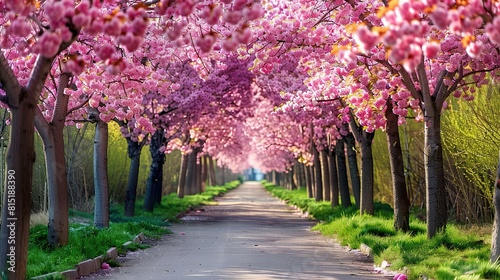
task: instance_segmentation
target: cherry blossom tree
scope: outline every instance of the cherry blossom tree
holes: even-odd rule
[[[444,178],[440,124],[441,111],[446,105],[446,99],[451,95],[468,99],[474,94],[475,88],[488,83],[487,72],[493,80],[498,80],[498,32],[495,26],[500,22],[497,17],[499,6],[493,1],[468,1],[463,3],[430,1],[391,1],[387,7],[383,6],[378,11],[379,19],[371,21],[373,25],[359,26],[354,34],[357,45],[354,51],[364,53],[373,61],[382,65],[391,73],[393,87],[402,89],[392,96],[398,98],[399,115],[404,116],[411,105],[421,110],[420,118],[425,122],[425,144],[424,159],[426,163],[427,209],[427,219],[428,237],[434,236],[436,232],[444,229],[447,222],[446,193]]]
[[[163,21],[168,31],[176,33],[182,18],[189,16],[198,5],[209,5],[211,1],[200,3],[185,1],[174,3],[167,1],[147,1],[143,2],[110,0],[104,1],[85,0],[78,3],[69,0],[57,1],[48,0],[40,3],[36,1],[0,1],[1,23],[3,30],[0,40],[2,50],[0,54],[0,80],[4,94],[2,100],[11,110],[11,136],[8,155],[7,168],[12,173],[10,177],[12,188],[11,195],[15,194],[15,199],[11,201],[11,210],[15,210],[8,213],[8,193],[6,192],[4,205],[2,229],[1,263],[0,270],[9,272],[9,278],[24,279],[29,228],[30,196],[34,155],[33,142],[35,109],[46,79],[57,56],[62,53],[81,35],[95,36],[99,34],[106,34],[114,38],[116,44],[123,46],[129,52],[134,52],[141,44],[149,22],[148,18],[153,12],[162,17],[155,16],[155,20]],[[245,21],[260,16],[258,4],[246,6],[246,1],[224,1],[228,8],[212,18],[228,20],[234,9],[242,12],[250,9]],[[116,73],[126,67],[121,59],[114,60],[109,57],[100,57],[107,63],[109,71]],[[8,246],[8,217],[16,218],[15,237],[16,246]],[[22,65],[26,62],[25,57],[30,57],[29,61],[35,61],[30,74]],[[7,266],[6,257],[9,250],[15,253],[16,260]],[[207,38],[201,35],[192,39],[206,46]],[[82,66],[74,62],[70,67],[72,72]],[[109,45],[103,44],[105,50]]]
[[[338,1],[320,2],[314,1],[302,1],[294,3],[268,1],[263,7],[271,7],[254,31],[261,39],[252,46],[252,50],[262,52],[257,54],[256,68],[268,71],[279,65],[283,54],[288,53],[301,58],[301,67],[312,77],[308,82],[312,90],[318,85],[326,85],[322,92],[331,99],[340,98],[350,107],[343,116],[352,122],[354,119],[365,132],[370,133],[386,125],[385,115],[387,100],[391,102],[393,113],[399,116],[398,123],[403,123],[409,111],[415,110],[417,117],[426,123],[426,143],[428,236],[432,237],[436,231],[444,229],[446,222],[446,193],[444,187],[439,119],[447,97],[452,94],[469,99],[475,90],[473,86],[480,86],[486,82],[487,72],[496,80],[498,56],[496,49],[498,33],[495,27],[497,23],[498,5],[495,1],[469,1],[457,4],[453,1],[394,1],[386,2]],[[371,143],[367,137],[364,142]]]

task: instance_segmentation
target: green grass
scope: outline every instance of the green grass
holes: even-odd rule
[[[375,215],[360,215],[355,207],[345,209],[338,207],[332,208],[328,202],[317,202],[313,199],[307,198],[306,190],[286,190],[265,182],[266,189],[276,196],[306,211],[320,222],[312,229],[318,231],[327,236],[334,236],[342,244],[357,250],[363,242],[372,248],[375,264],[379,264],[385,260],[391,264],[391,270],[407,273],[408,279],[437,279],[441,280],[454,279],[500,279],[500,266],[489,263],[490,245],[491,235],[479,230],[449,223],[445,232],[438,233],[434,238],[428,240],[426,234],[426,225],[415,217],[411,217],[409,234],[394,230],[393,223],[393,210],[387,205],[375,203]]]
[[[204,193],[186,196],[181,200],[174,194],[163,197],[161,206],[156,208],[152,214],[142,210],[143,200],[139,199],[136,204],[135,217],[123,217],[123,205],[113,205],[110,210],[110,227],[103,229],[98,229],[91,225],[71,224],[70,228],[68,245],[54,249],[49,246],[47,239],[47,226],[38,225],[30,229],[27,275],[28,278],[57,271],[72,269],[81,261],[103,255],[111,247],[116,247],[122,255],[127,250],[134,250],[146,248],[145,244],[132,244],[126,248],[122,248],[122,244],[133,239],[138,233],[143,232],[148,238],[158,238],[170,232],[166,227],[169,221],[176,221],[179,214],[202,205],[211,203],[213,198],[239,186],[240,181],[235,181],[222,186],[208,186]],[[92,214],[75,211],[71,210],[70,216],[92,220]]]

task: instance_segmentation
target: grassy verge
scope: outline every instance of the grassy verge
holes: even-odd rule
[[[80,224],[76,223],[70,225],[69,242],[66,246],[54,249],[50,248],[47,239],[47,227],[40,225],[32,227],[30,231],[27,274],[28,278],[53,272],[73,269],[75,265],[84,260],[102,255],[111,247],[116,247],[120,249],[122,244],[133,239],[138,234],[142,232],[149,238],[158,238],[170,232],[166,227],[169,221],[176,221],[179,214],[201,205],[208,204],[217,196],[237,187],[241,182],[235,181],[222,186],[208,186],[205,192],[195,195],[189,195],[180,200],[175,194],[163,197],[161,206],[156,208],[152,214],[142,210],[143,200],[139,199],[136,204],[135,217],[123,217],[123,205],[115,205],[111,208],[109,228],[98,229],[91,225]],[[88,213],[79,213],[72,210],[71,215],[87,219],[93,217]],[[148,247],[143,244],[131,244],[128,250],[142,249]]]
[[[387,205],[375,203],[375,216],[359,215],[355,207],[345,209],[340,207],[332,208],[328,202],[317,202],[313,199],[307,198],[306,190],[286,190],[268,183],[264,183],[266,189],[276,196],[308,212],[311,216],[320,221],[313,229],[320,231],[323,235],[335,237],[342,245],[346,245],[354,249],[359,248],[361,243],[367,244],[373,251],[375,264],[380,264],[385,260],[391,265],[390,270],[407,273],[409,279],[437,279],[441,280],[464,279],[500,279],[500,267],[489,263],[491,232],[491,227],[471,227],[449,224],[445,232],[440,233],[430,240],[426,239],[426,225],[412,216],[410,223],[410,233],[396,232],[393,227],[393,213],[391,208]]]

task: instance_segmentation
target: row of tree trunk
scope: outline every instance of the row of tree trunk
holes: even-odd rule
[[[305,186],[309,197],[319,201],[330,201],[333,207],[340,206],[346,208],[352,206],[351,192],[354,198],[354,203],[360,210],[362,214],[374,214],[373,171],[373,160],[371,146],[375,134],[364,131],[356,122],[352,116],[350,125],[344,129],[349,132],[343,137],[325,147],[319,147],[312,143],[311,148],[314,157],[312,165],[305,165],[297,162],[289,172],[279,174],[274,171],[265,178],[277,185],[281,185],[292,190],[298,186]],[[399,135],[398,116],[393,113],[391,100],[388,100],[386,114],[386,131],[391,169],[394,204],[394,228],[398,230],[409,231],[409,211],[410,205],[405,178],[402,150]],[[361,159],[361,169],[359,170],[358,158]],[[360,146],[359,158],[356,143]]]
[[[273,171],[265,175],[265,179],[276,185],[282,186],[288,189],[294,189],[300,186],[306,186],[308,197],[313,198],[317,201],[330,201],[333,207],[341,205],[344,207],[348,207],[352,206],[351,195],[351,191],[354,195],[355,203],[359,208],[360,200],[360,180],[356,152],[352,145],[353,143],[347,137],[337,141],[336,144],[326,148],[322,147],[320,151],[315,145],[313,149],[314,160],[311,166],[297,162],[287,173],[280,173]]]

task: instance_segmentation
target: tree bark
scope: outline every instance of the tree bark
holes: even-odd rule
[[[201,191],[204,192],[206,188],[206,185],[208,177],[208,156],[205,155],[200,162],[201,165],[202,163],[201,176]]]
[[[425,175],[427,187],[426,199],[427,221],[427,235],[430,240],[438,231],[444,231],[446,227],[447,221],[446,192],[445,186],[441,138],[440,125],[440,114],[436,109],[434,116],[431,115],[425,116],[425,127],[424,131],[425,136],[424,147]]]
[[[162,188],[162,174],[163,164],[165,160],[165,154],[159,150],[164,142],[164,129],[158,129],[151,138],[150,145],[150,150],[152,161],[146,187],[146,192],[144,202],[144,210],[148,212],[153,212],[155,204],[158,200],[157,196],[158,194],[158,188]],[[159,197],[160,201],[161,201],[161,196]]]
[[[413,77],[402,68],[399,69],[403,82],[414,98],[420,100],[420,106],[424,113],[425,133],[424,148],[424,164],[426,184],[426,192],[427,236],[430,240],[438,231],[445,231],[447,220],[446,193],[442,152],[442,144],[440,126],[440,115],[444,102],[455,89],[457,85],[463,77],[459,75],[458,80],[450,87],[445,84],[444,80],[454,75],[446,70],[442,70],[439,75],[435,80],[434,92],[431,92],[425,66],[423,60],[417,68],[416,75]],[[421,89],[417,90],[414,84],[414,78],[417,78]]]
[[[186,187],[185,194],[188,195],[192,195],[196,193],[195,185],[196,179],[195,181],[196,173],[196,161],[197,155],[195,150],[193,150],[188,156],[187,172],[186,177]]]
[[[494,189],[493,200],[495,214],[494,215],[494,219],[492,235],[492,241],[490,259],[491,263],[498,263],[500,255],[500,156],[497,171],[496,180],[494,185]]]
[[[200,160],[198,163],[198,157],[197,160],[195,167],[196,176],[195,177],[195,181],[196,193],[201,193],[202,191],[202,161],[201,157],[199,160]]]
[[[345,154],[344,143],[343,139],[339,139],[336,144],[335,149],[337,159],[338,177],[339,187],[341,202],[342,207],[346,208],[352,205],[350,197],[349,187],[347,174],[346,161]]]
[[[127,149],[128,155],[131,160],[128,179],[127,184],[127,190],[125,200],[125,210],[124,212],[125,216],[130,217],[134,216],[135,212],[135,206],[139,174],[140,162],[140,157],[142,149],[144,142],[139,143],[134,141],[129,137],[127,137],[127,142],[128,146]]]
[[[109,199],[108,184],[107,161],[108,139],[108,124],[99,119],[96,125],[96,130],[94,144],[94,184],[95,192],[94,221],[94,225],[98,228],[105,228],[109,227]]]
[[[209,156],[209,185],[214,186],[216,186],[217,185],[216,174],[214,161],[211,156],[210,158]]]
[[[331,205],[334,207],[339,205],[339,184],[338,180],[337,169],[336,156],[334,151],[330,151],[327,153],[329,165],[328,163],[328,165],[330,170],[330,180],[331,192],[330,196],[331,200]]]
[[[154,188],[155,195],[154,196],[154,202],[155,206],[160,206],[163,194],[163,169],[166,157],[164,153],[160,152],[164,155],[162,155],[163,158],[157,163],[159,164],[157,178]]]
[[[295,166],[294,164],[295,169],[295,173],[296,185],[298,189],[299,189],[305,186],[304,181],[304,166],[300,163],[296,162]]]
[[[313,193],[312,180],[312,176],[311,167],[309,166],[304,165],[305,178],[306,184],[307,194],[308,198],[312,198],[314,197]]]
[[[225,166],[221,166],[220,170],[221,178],[221,185],[225,185],[226,184],[225,171]]]
[[[299,186],[296,173],[296,169],[295,171],[293,165],[290,171],[289,178],[290,182],[290,186],[291,190],[294,190],[300,188],[300,184]]]
[[[48,192],[48,214],[49,218],[48,229],[48,241],[51,246],[55,247],[67,244],[69,236],[69,208],[66,159],[65,160],[64,134],[63,134],[68,107],[69,96],[64,94],[64,90],[68,87],[69,81],[71,75],[67,73],[62,73],[60,77],[57,92],[56,103],[53,112],[53,116],[49,124],[38,107],[35,110],[35,126],[43,142],[45,155]]]
[[[2,207],[1,241],[0,252],[0,272],[5,272],[9,279],[15,279],[24,280],[26,273],[31,206],[31,196],[33,172],[33,165],[35,161],[34,138],[34,119],[36,106],[45,81],[54,59],[49,59],[39,56],[36,62],[29,81],[25,87],[21,87],[2,52],[0,50],[0,80],[8,99],[8,104],[11,114],[10,138],[7,153],[6,166],[7,174],[5,181],[4,203]]]
[[[181,163],[179,179],[178,186],[177,194],[179,198],[183,198],[185,194],[186,188],[186,181],[187,169],[189,158],[187,154],[183,154],[181,159]]]
[[[10,139],[7,154],[7,169],[5,181],[4,203],[2,209],[2,222],[1,229],[2,237],[0,261],[0,267],[2,271],[6,272],[8,279],[13,279],[24,280],[26,271],[31,204],[32,168],[35,160],[34,141],[34,123],[33,118],[36,102],[23,102],[16,108],[10,108],[11,114]],[[10,246],[14,239],[14,246]]]
[[[374,136],[374,133],[369,133],[363,130],[362,135],[362,142],[360,143],[361,149],[361,180],[360,209],[360,214],[367,214],[374,215],[374,203],[373,182],[374,180],[373,163],[372,144]]]
[[[360,208],[361,202],[360,203],[361,186],[358,165],[357,155],[355,145],[355,140],[354,136],[350,131],[344,138],[346,145],[348,164],[352,190],[356,205]]]
[[[349,124],[350,129],[355,139],[361,147],[361,179],[360,206],[359,204],[361,214],[368,214],[373,215],[374,211],[373,192],[373,161],[372,148],[371,148],[374,136],[374,132],[368,132],[356,123],[355,116],[350,109],[350,114],[351,116]]]
[[[321,169],[323,185],[323,199],[326,201],[331,201],[331,193],[330,168],[329,168],[327,152],[323,149],[320,154],[321,164]]]
[[[390,97],[387,102],[387,106],[385,114],[386,118],[386,133],[390,162],[393,194],[394,212],[394,228],[405,232],[409,231],[409,218],[410,214],[409,212],[410,204],[408,196],[404,170],[404,164],[399,134],[398,121],[398,116],[393,111],[392,99]]]
[[[35,160],[34,141],[34,119],[37,103],[56,56],[72,44],[74,40],[79,34],[80,30],[71,25],[70,30],[72,36],[71,40],[66,41],[59,46],[58,54],[50,58],[38,56],[26,86],[22,87],[16,77],[2,51],[0,51],[0,81],[8,101],[4,101],[11,111],[11,124],[6,166],[8,176],[5,179],[5,185],[8,191],[4,192],[4,203],[2,207],[2,217],[0,251],[0,272],[5,272],[9,279],[25,279],[27,262],[30,214],[31,210],[31,196],[33,173],[33,165]],[[14,261],[9,263],[13,258],[6,254],[15,253]],[[11,233],[15,233],[15,238],[11,238]],[[11,243],[15,240],[15,246]]]
[[[315,179],[314,183],[315,187],[315,200],[318,201],[322,201],[323,199],[323,189],[322,172],[319,152],[316,146],[314,146],[314,151],[313,149],[314,157],[314,165]]]

